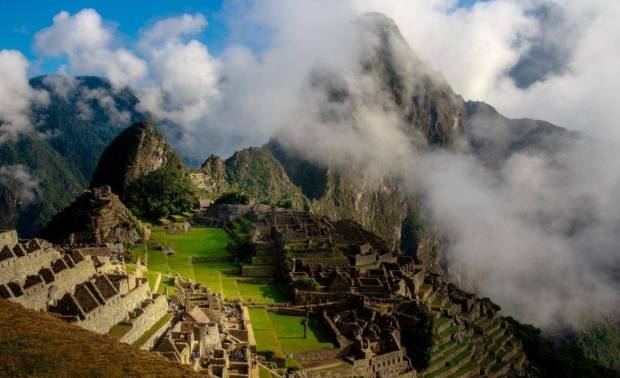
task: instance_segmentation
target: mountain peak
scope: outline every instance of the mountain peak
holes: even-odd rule
[[[99,161],[91,182],[91,187],[97,187],[105,185],[109,185],[114,193],[124,198],[126,189],[132,182],[145,175],[170,164],[176,166],[180,169],[185,169],[180,160],[163,138],[155,129],[152,123],[148,121],[139,121],[120,133],[104,151]]]

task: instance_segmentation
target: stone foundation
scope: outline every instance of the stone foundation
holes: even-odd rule
[[[132,344],[136,341],[158,321],[168,313],[168,304],[164,295],[158,294],[160,295],[154,295],[153,298],[142,303],[141,307],[133,311],[134,318],[127,322],[122,322],[126,324],[131,325],[131,329],[120,339],[120,341],[128,344]]]

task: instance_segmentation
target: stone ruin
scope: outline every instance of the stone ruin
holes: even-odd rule
[[[82,253],[83,249],[57,247],[42,239],[20,240],[15,244],[15,237],[0,237],[3,243],[0,247],[0,298],[18,303],[29,309],[47,312],[54,316],[88,330],[102,334],[108,333],[115,326],[122,325],[126,332],[121,340],[130,343],[135,341],[168,312],[168,304],[165,296],[151,293],[147,280],[120,272],[113,273],[100,270],[101,265],[97,264],[97,257]]]
[[[109,186],[103,186],[98,188],[93,188],[86,190],[61,212],[54,216],[41,232],[43,237],[55,243],[78,247],[86,247],[101,246],[107,243],[125,243],[134,244],[148,239],[150,233],[148,228],[125,207],[117,196],[113,194]]]
[[[279,209],[270,209],[259,212],[253,211],[248,214],[253,223],[252,238],[257,250],[272,248],[276,253],[274,261],[280,280],[294,302],[290,309],[305,309],[321,316],[337,347],[333,350],[296,356],[301,361],[333,360],[334,355],[347,363],[335,369],[313,370],[306,372],[308,377],[394,377],[434,376],[439,378],[481,376],[496,377],[520,373],[527,362],[520,342],[514,335],[508,324],[498,315],[499,307],[489,300],[461,290],[449,282],[445,276],[420,255],[406,256],[397,254],[381,239],[350,220],[334,222],[303,211]],[[317,287],[299,289],[298,280],[315,282]]]
[[[222,377],[239,378],[256,376],[256,362],[252,357],[256,350],[252,329],[249,325],[249,316],[246,308],[237,303],[225,303],[219,293],[214,293],[209,289],[199,284],[184,280],[178,276],[175,279],[175,293],[172,299],[172,305],[175,310],[175,319],[152,350],[175,362],[191,365],[195,371],[203,371],[212,377]],[[253,368],[255,372],[251,375]]]

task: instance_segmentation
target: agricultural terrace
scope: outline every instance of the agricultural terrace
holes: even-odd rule
[[[331,337],[319,316],[313,315],[309,317],[309,325],[307,334],[307,338],[304,338],[304,329],[303,322],[305,316],[287,315],[270,312],[262,308],[250,308],[249,313],[257,344],[257,348],[259,352],[272,352],[277,356],[285,356],[285,352],[303,352],[334,348]]]
[[[146,246],[140,246],[132,251],[135,257],[148,253],[147,262],[148,271],[147,276],[151,280],[158,273],[162,274],[161,282],[157,291],[164,292],[167,286],[170,294],[173,289],[173,276],[178,273],[185,278],[202,283],[213,290],[221,292],[226,299],[240,299],[257,303],[280,303],[286,301],[279,287],[273,283],[254,283],[247,277],[242,277],[240,273],[240,266],[234,262],[234,256],[229,247],[234,242],[224,230],[219,228],[193,227],[186,233],[170,234],[162,226],[154,226],[149,241]],[[173,254],[167,255],[162,247],[173,250]]]

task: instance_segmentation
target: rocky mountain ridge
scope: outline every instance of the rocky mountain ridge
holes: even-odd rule
[[[185,166],[160,134],[155,131],[153,125],[149,122],[143,121],[137,123],[126,129],[114,139],[110,145],[103,152],[95,170],[91,182],[91,187],[98,187],[104,185],[109,185],[114,193],[123,199],[126,195],[128,187],[134,182],[140,178],[167,166],[172,169],[185,170]]]

